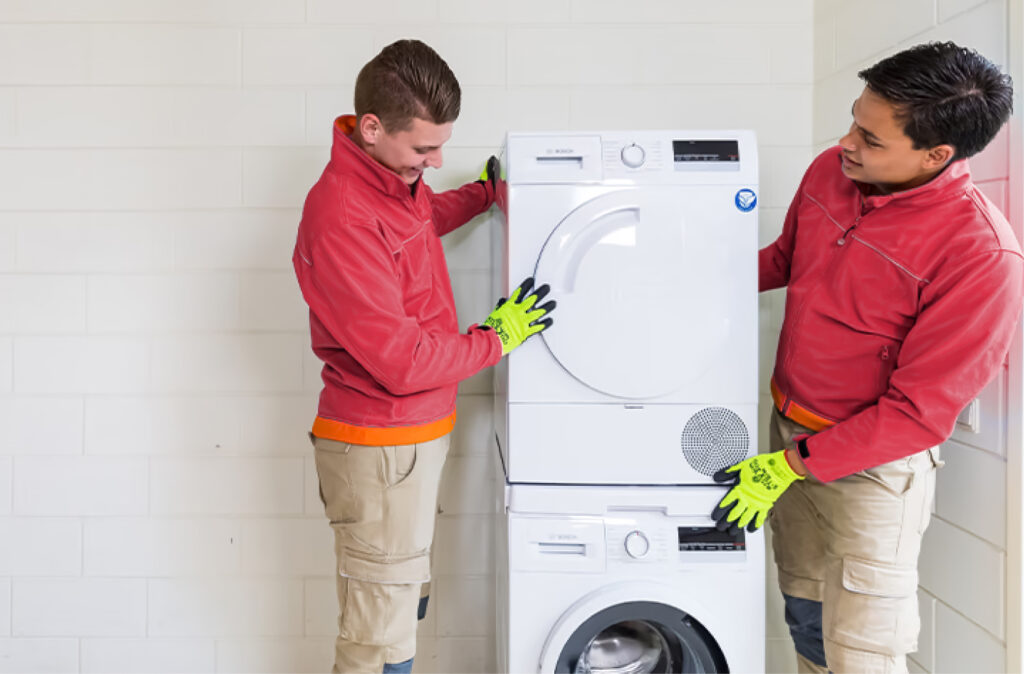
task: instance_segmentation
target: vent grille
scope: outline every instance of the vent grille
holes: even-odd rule
[[[748,430],[742,419],[734,412],[726,408],[718,407],[707,407],[694,414],[687,422],[681,435],[681,446],[684,457],[691,467],[703,475],[712,476],[720,469],[733,465],[747,456],[750,444]]]

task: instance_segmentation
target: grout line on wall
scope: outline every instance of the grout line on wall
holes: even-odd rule
[[[245,26],[239,28],[238,37],[238,77],[237,86],[239,90],[245,90],[245,75],[244,71],[245,67],[244,55],[245,37]]]
[[[932,518],[941,521],[946,525],[962,533],[966,534],[976,541],[999,553],[1005,567],[1005,557],[1007,549],[980,536],[976,533],[965,528],[949,520],[937,513],[932,513]]]
[[[987,635],[991,637],[1005,648],[1006,640],[1005,636],[1001,637],[995,634],[953,606],[948,603],[940,597],[931,592],[926,590],[929,595],[933,597],[936,603],[940,604],[951,612],[957,615],[966,621],[975,626]],[[1005,615],[1002,621],[1002,625],[1005,630]]]

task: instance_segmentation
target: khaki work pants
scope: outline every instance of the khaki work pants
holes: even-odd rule
[[[415,656],[417,617],[422,585],[430,581],[430,555],[441,474],[450,443],[450,435],[429,442],[394,446],[361,446],[313,437],[322,502],[334,533],[337,559],[337,590],[340,613],[334,672],[380,673],[385,663],[402,663]]]
[[[920,625],[917,600],[918,562],[922,536],[929,523],[937,468],[943,464],[934,448],[824,484],[811,476],[793,483],[778,501],[769,516],[780,586],[784,595],[821,602],[821,628],[827,669],[837,673],[907,672],[906,654],[916,650]],[[773,411],[771,426],[771,451],[777,451],[791,444],[795,436],[812,431]],[[801,671],[827,671],[801,657]]]

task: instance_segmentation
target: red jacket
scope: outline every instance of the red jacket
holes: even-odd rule
[[[775,402],[788,417],[822,431],[808,439],[806,465],[817,478],[826,482],[915,453],[945,441],[952,433],[957,415],[999,371],[1021,314],[1024,291],[1024,257],[1007,221],[972,183],[967,161],[956,161],[933,180],[917,188],[892,194],[867,196],[867,189],[841,173],[839,147],[823,152],[810,166],[790,207],[779,239],[759,252],[760,290],[789,286],[772,385]]]
[[[420,179],[414,194],[398,175],[373,160],[349,138],[352,117],[337,120],[330,162],[306,199],[293,258],[300,288],[309,307],[313,351],[324,363],[318,416],[312,432],[320,437],[367,445],[406,444],[429,441],[452,430],[458,382],[499,361],[502,345],[494,332],[474,328],[459,335],[454,301],[440,236],[457,228],[493,204],[493,190],[482,182],[436,194]]]

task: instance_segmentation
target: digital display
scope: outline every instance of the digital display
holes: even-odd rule
[[[720,531],[714,527],[678,527],[678,543],[680,551],[745,551],[745,543],[744,530],[740,530],[735,536],[726,531]]]
[[[678,163],[689,162],[739,162],[738,140],[673,140],[673,148],[674,162]]]

